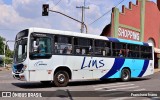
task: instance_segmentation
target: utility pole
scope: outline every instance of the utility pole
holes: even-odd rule
[[[82,10],[82,16],[81,23],[82,21],[81,26],[81,33],[85,32],[84,31],[84,16],[85,18],[84,14],[85,16],[84,12],[85,14],[85,9],[89,9],[89,7],[86,7],[85,4],[85,0],[84,1],[84,6],[78,6],[80,7],[76,6],[76,8],[81,8]]]
[[[5,52],[6,46],[6,41],[4,41],[4,59],[3,61],[4,65],[4,69],[5,67],[5,54],[6,50]]]

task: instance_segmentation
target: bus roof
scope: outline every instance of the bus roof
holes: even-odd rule
[[[124,43],[137,44],[139,45],[150,46],[148,45],[152,46],[152,44],[138,41],[129,40],[117,38],[102,36],[101,36],[90,34],[81,33],[68,31],[55,30],[53,29],[39,28],[31,27],[33,28],[29,28],[29,29],[31,33],[34,32],[45,33],[56,34],[67,35],[71,36],[82,37],[87,38],[85,37],[90,38],[91,38],[103,40],[106,40],[114,42],[120,42]]]

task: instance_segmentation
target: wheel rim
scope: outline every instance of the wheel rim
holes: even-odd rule
[[[59,74],[57,78],[59,83],[64,83],[65,79],[65,75],[63,74]]]
[[[128,72],[125,71],[123,74],[123,79],[126,80],[129,78]]]

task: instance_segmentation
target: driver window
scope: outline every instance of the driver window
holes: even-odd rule
[[[30,52],[31,58],[47,58],[51,56],[51,38],[47,37],[32,37],[31,40],[31,47]]]

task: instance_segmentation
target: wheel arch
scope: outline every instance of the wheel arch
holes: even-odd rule
[[[66,71],[68,73],[69,77],[69,79],[72,79],[72,72],[70,68],[66,66],[61,66],[57,67],[54,71],[53,76],[54,74],[55,76],[56,72],[61,71]]]
[[[123,70],[124,69],[128,69],[130,73],[130,77],[131,75],[131,69],[128,67],[124,67],[121,69],[120,76]]]

